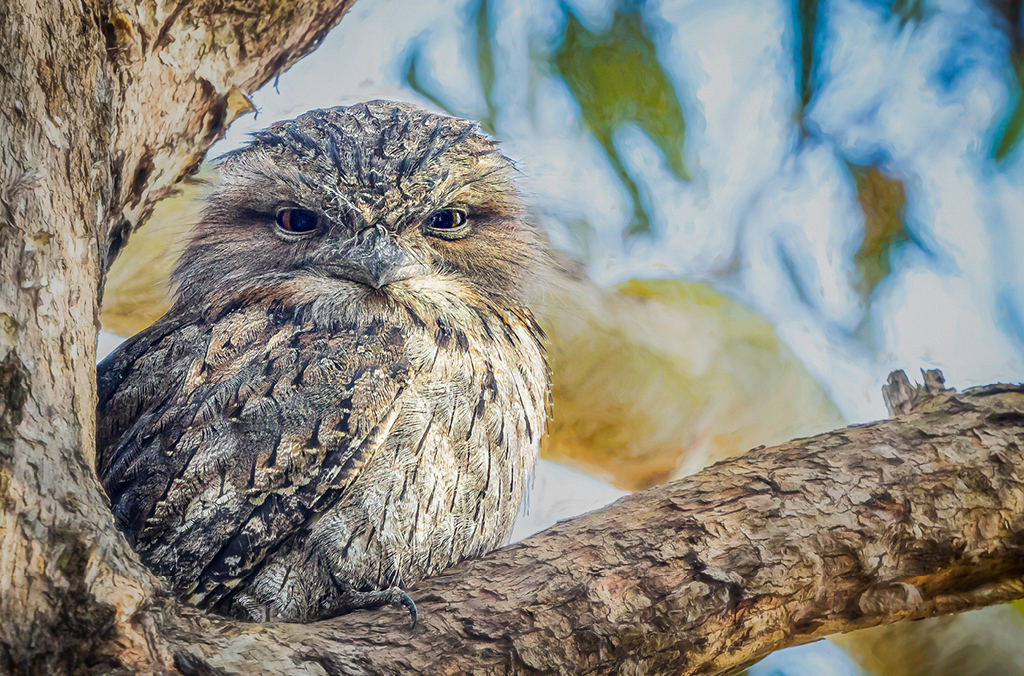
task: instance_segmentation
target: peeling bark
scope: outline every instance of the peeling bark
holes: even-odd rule
[[[229,122],[248,108],[248,93],[313,48],[351,3],[347,0],[316,0],[245,7],[211,1],[6,1],[0,10],[0,445],[0,673],[41,674],[96,672],[365,674],[402,673],[726,673],[778,648],[840,631],[971,608],[1024,596],[1022,542],[1024,390],[1009,385],[949,394],[933,376],[924,392],[895,384],[886,397],[905,417],[755,451],[678,482],[635,495],[421,584],[411,591],[419,603],[422,623],[410,633],[398,612],[359,613],[311,625],[253,625],[207,616],[176,603],[138,562],[114,528],[93,473],[94,342],[103,270],[159,198],[192,169]]]

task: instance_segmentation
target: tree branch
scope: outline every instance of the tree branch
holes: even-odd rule
[[[568,521],[482,559],[467,562],[410,590],[420,608],[421,623],[409,633],[399,611],[362,612],[306,626],[237,624],[193,613],[171,632],[179,666],[187,673],[317,673],[340,674],[447,673],[724,674],[748,665],[772,651],[837,632],[975,608],[1024,596],[1024,450],[1024,387],[996,385],[959,394],[935,388],[910,391],[913,411],[899,419],[852,427],[728,460],[686,479],[624,498],[604,509]]]

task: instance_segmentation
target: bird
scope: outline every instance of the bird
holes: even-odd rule
[[[416,625],[416,604],[403,589],[462,560],[482,555],[506,542],[527,486],[549,418],[550,382],[542,330],[527,306],[549,262],[544,242],[516,185],[518,169],[474,122],[387,100],[311,111],[255,133],[248,144],[219,158],[218,179],[173,271],[174,301],[164,316],[126,341],[97,366],[97,471],[116,523],[147,566],[165,579],[181,600],[208,611],[248,621],[312,622],[361,609],[404,606]]]

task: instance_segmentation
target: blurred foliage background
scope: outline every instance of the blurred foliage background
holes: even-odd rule
[[[361,0],[319,49],[254,98],[260,115],[237,122],[217,150],[223,152],[244,142],[245,134],[304,110],[377,98],[401,99],[478,121],[522,168],[522,185],[564,266],[542,289],[533,307],[549,334],[555,406],[545,458],[578,471],[543,462],[517,537],[621,495],[690,473],[730,454],[885,416],[879,388],[892,368],[942,368],[953,386],[1024,379],[1024,173],[1020,140],[1024,118],[1024,44],[1019,0],[421,0]],[[968,614],[860,632],[825,643],[780,652],[749,670],[752,675],[1024,674],[1024,620],[1013,605]],[[135,235],[109,275],[102,318],[107,345],[144,327],[167,309],[169,271],[215,170],[207,165]]]

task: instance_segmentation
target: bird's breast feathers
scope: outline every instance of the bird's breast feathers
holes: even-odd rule
[[[136,543],[146,561],[202,606],[224,607],[248,584],[258,596],[267,576],[278,579],[272,559],[298,538],[316,542],[320,556],[357,586],[375,587],[413,580],[501,544],[510,528],[545,428],[548,378],[539,331],[529,311],[435,288],[420,290],[406,286],[387,296],[350,288],[352,284],[326,279],[314,296],[306,283],[248,298],[245,306],[213,308],[200,326],[178,325],[170,314],[100,365],[101,410],[108,421],[121,421],[122,434],[105,424],[100,431],[101,476],[121,526]]]

